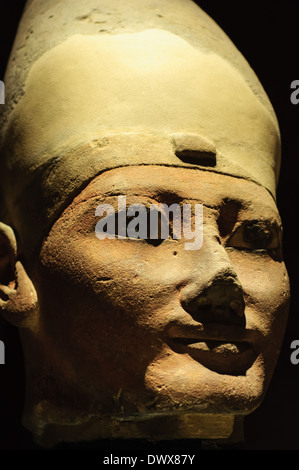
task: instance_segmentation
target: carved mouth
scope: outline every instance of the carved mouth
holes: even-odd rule
[[[194,338],[190,335],[182,334],[171,335],[167,342],[173,351],[182,354],[187,354],[207,368],[220,374],[235,375],[246,375],[246,371],[251,367],[257,356],[254,350],[252,342],[246,339],[246,334],[240,335],[241,336],[238,340],[230,335],[230,339],[225,339],[222,337],[215,339],[219,334],[214,333],[213,338],[209,337],[201,330]],[[223,337],[223,329],[221,335]],[[228,338],[229,336],[224,335]]]

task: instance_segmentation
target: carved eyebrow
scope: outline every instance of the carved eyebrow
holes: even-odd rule
[[[220,235],[223,237],[227,236],[233,229],[237,221],[239,216],[239,212],[240,212],[243,206],[242,202],[233,199],[225,198],[222,202],[219,209],[219,214],[217,222],[219,229]]]
[[[215,167],[217,162],[216,161],[216,148],[213,142],[203,137],[196,134],[189,134],[177,133],[172,135],[172,140],[176,156],[182,161],[186,163],[190,163],[203,166],[210,167]]]
[[[282,224],[278,213],[271,210],[267,210],[262,207],[256,207],[254,212],[250,211],[249,208],[248,202],[241,199],[237,200],[228,198],[225,198],[219,208],[219,215],[217,221],[219,229],[220,235],[225,238],[228,235],[238,226],[248,222],[257,221],[258,223],[262,223],[272,227],[273,229],[282,230]]]

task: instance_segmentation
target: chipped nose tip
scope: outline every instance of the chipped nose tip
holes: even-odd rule
[[[197,321],[204,323],[218,322],[221,323],[234,323],[243,324],[245,320],[245,305],[242,288],[238,283],[226,280],[222,281],[217,280],[198,295],[183,303],[184,308],[195,317]]]

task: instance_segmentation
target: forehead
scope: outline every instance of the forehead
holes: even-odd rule
[[[135,196],[141,199],[145,197],[152,198],[161,203],[171,203],[189,201],[204,204],[204,206],[217,209],[226,203],[237,202],[241,210],[249,214],[266,217],[279,217],[276,205],[272,197],[266,189],[253,182],[240,178],[219,174],[213,171],[150,165],[148,166],[131,166],[110,170],[96,177],[75,199],[73,205],[81,205],[81,203],[101,199],[109,198],[114,196],[123,195]]]

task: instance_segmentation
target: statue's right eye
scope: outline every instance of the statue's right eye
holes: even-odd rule
[[[106,211],[96,225],[96,236],[100,239],[112,239],[116,238],[121,239],[144,240],[148,243],[154,246],[158,246],[160,244],[166,239],[172,239],[172,224],[165,215],[161,211],[146,207],[140,204],[132,205],[126,210],[115,212]]]
[[[164,212],[157,209],[152,205],[151,208],[143,206],[141,208],[137,205],[133,205],[131,212],[127,211],[126,221],[127,233],[127,237],[133,239],[145,240],[149,245],[158,246],[166,239],[172,238],[172,222],[162,213]],[[135,218],[134,210],[136,207],[137,217]],[[140,208],[142,212],[139,212]]]

